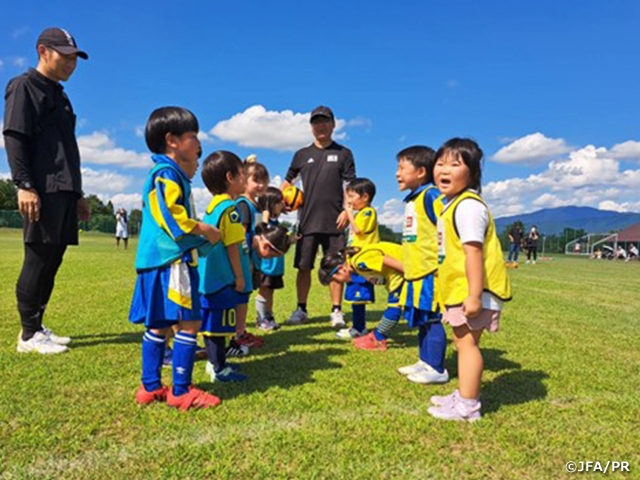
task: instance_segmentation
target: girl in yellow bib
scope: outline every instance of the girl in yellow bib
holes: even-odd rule
[[[476,421],[481,417],[479,395],[483,366],[483,361],[479,346],[480,338],[484,329],[496,332],[503,303],[511,299],[511,286],[493,219],[480,195],[481,187],[481,163],[484,154],[474,140],[455,138],[445,143],[437,152],[434,173],[435,184],[446,199],[444,208],[438,220],[438,279],[443,310],[443,321],[453,326],[453,336],[458,354],[458,371],[459,389],[446,396],[435,396],[430,399],[434,405],[427,410],[433,417],[449,420]]]

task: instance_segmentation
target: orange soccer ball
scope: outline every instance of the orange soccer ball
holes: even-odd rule
[[[282,190],[283,198],[284,202],[291,211],[295,211],[302,207],[304,203],[304,196],[303,191],[295,186],[291,185]]]

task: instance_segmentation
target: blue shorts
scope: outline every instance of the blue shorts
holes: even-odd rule
[[[374,285],[365,280],[365,278],[357,274],[353,273],[351,275],[351,282],[348,282],[345,291],[345,300],[348,302],[358,304],[375,303],[375,294]]]
[[[206,295],[201,295],[200,299],[202,315],[202,325],[200,330],[203,335],[214,336],[225,336],[235,334],[236,320],[236,306],[248,303],[249,294],[237,292],[233,286],[228,286],[214,294]]]
[[[144,324],[146,328],[160,329],[169,327],[181,321],[201,321],[200,300],[197,290],[198,290],[199,277],[197,269],[190,266],[186,263],[178,262],[171,265],[156,269],[139,272],[137,278],[129,314],[129,321],[136,324]],[[172,270],[175,278],[179,276],[180,282],[171,285]]]
[[[407,321],[410,328],[420,327],[429,323],[436,323],[441,322],[442,316],[440,312],[438,311],[435,312],[422,310],[411,307],[405,306],[404,313],[404,317]]]

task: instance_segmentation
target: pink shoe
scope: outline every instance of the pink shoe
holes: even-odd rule
[[[162,402],[166,401],[168,391],[167,387],[163,385],[160,388],[150,392],[145,389],[144,385],[141,385],[136,393],[136,402],[141,405],[148,405],[155,402]]]
[[[433,417],[444,420],[462,421],[473,422],[479,420],[481,416],[480,410],[481,406],[481,402],[477,400],[471,401],[459,397],[457,398],[447,405],[429,407],[428,411]]]
[[[179,396],[175,396],[172,389],[168,389],[167,400],[167,404],[172,407],[177,408],[182,411],[186,411],[192,408],[206,408],[218,406],[221,402],[219,398],[204,391],[196,388],[192,384],[189,388],[189,392]]]
[[[354,346],[358,349],[368,350],[387,351],[387,340],[378,341],[375,337],[374,332],[371,332],[366,335],[355,339],[354,342]]]
[[[443,396],[432,396],[430,399],[431,403],[436,406],[445,406],[450,404],[455,401],[459,398],[459,392],[456,388],[451,394]]]

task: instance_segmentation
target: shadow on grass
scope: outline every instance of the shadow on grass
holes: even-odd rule
[[[249,381],[238,383],[213,384],[207,383],[202,385],[206,390],[214,393],[222,399],[227,400],[257,392],[264,392],[276,388],[287,389],[315,381],[314,374],[318,370],[337,369],[344,367],[340,362],[332,361],[329,357],[346,354],[343,350],[329,347],[312,351],[294,351],[263,357],[248,357],[249,361],[242,362],[241,372],[249,376]]]
[[[547,397],[547,388],[542,381],[550,376],[546,373],[539,370],[517,370],[501,374],[489,383],[483,384],[481,393],[483,406],[483,413],[492,413],[497,411],[504,406],[522,404]]]
[[[503,357],[507,352],[503,350],[490,348],[481,348],[482,355],[484,363],[484,370],[498,372],[505,370],[518,370],[522,368],[521,364],[514,362]],[[457,371],[458,367],[457,356],[455,346],[451,345],[447,351],[452,353],[451,359],[446,362],[446,366],[452,376],[452,378],[457,376]]]
[[[77,348],[91,347],[96,345],[109,344],[114,344],[141,343],[142,341],[143,331],[139,332],[115,333],[110,333],[91,335],[72,336],[73,341],[71,345],[74,349]]]

